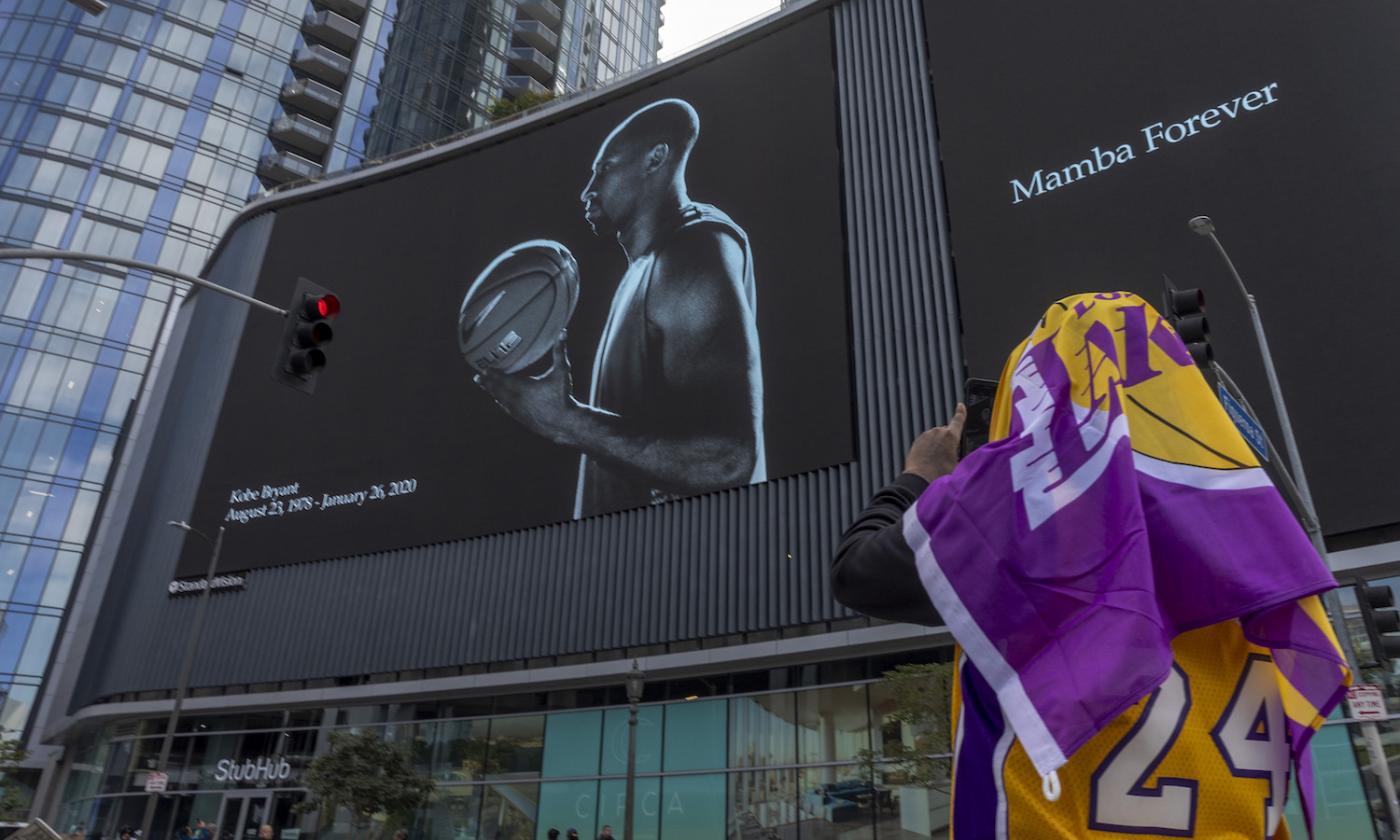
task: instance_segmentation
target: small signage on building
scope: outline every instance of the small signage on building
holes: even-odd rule
[[[1376,720],[1385,719],[1387,714],[1382,687],[1374,685],[1355,685],[1348,689],[1347,697],[1352,717],[1359,720]]]
[[[245,589],[247,584],[247,572],[219,574],[212,579],[212,592]],[[188,595],[201,593],[207,586],[205,578],[189,580],[171,580],[168,586],[168,593],[172,596]]]
[[[152,771],[147,774],[145,782],[145,792],[150,793],[163,793],[167,791],[168,781],[168,774],[163,772],[156,772]]]

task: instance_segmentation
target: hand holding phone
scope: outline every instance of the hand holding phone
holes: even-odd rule
[[[988,442],[993,405],[998,385],[995,381],[977,378],[969,378],[964,385],[964,403],[967,409],[967,417],[963,430],[959,453],[963,457]]]

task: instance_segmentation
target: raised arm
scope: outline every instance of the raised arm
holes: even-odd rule
[[[906,458],[905,471],[877,494],[844,533],[831,567],[832,592],[837,601],[865,615],[882,619],[935,626],[943,623],[923,587],[914,557],[903,537],[903,515],[933,480],[951,473],[957,462],[958,443],[967,411],[960,403],[948,425],[928,429],[912,445]]]

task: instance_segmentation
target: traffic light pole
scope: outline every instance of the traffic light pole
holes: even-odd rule
[[[59,259],[116,265],[145,271],[177,280],[233,298],[254,307],[269,311],[283,317],[287,316],[287,310],[200,278],[150,263],[95,253],[41,248],[25,248],[21,249],[0,249],[0,260],[33,259]]]
[[[1304,512],[1303,525],[1315,549],[1330,570],[1332,566],[1326,547],[1285,402],[1255,298],[1248,290],[1228,254],[1216,235],[1213,221],[1208,216],[1196,216],[1188,222],[1192,231],[1211,240],[1220,255],[1247,304],[1262,357],[1268,383],[1291,466],[1292,480]],[[1359,725],[1372,767],[1385,799],[1392,837],[1400,837],[1400,804],[1375,721],[1360,721]],[[1324,594],[1323,599],[1346,660],[1355,678],[1359,679],[1358,661],[1345,622],[1338,591],[1334,589]]]

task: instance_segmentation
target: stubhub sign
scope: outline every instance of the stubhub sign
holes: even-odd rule
[[[241,762],[231,759],[222,759],[217,762],[213,776],[214,780],[219,782],[262,783],[278,782],[290,779],[293,768],[284,756],[260,756],[255,759],[247,759]]]

